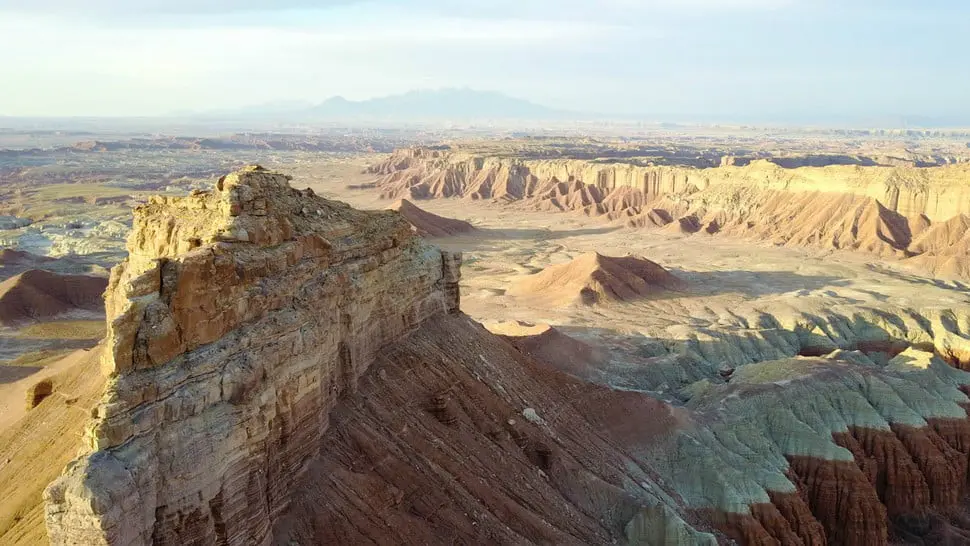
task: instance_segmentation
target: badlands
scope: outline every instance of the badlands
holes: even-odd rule
[[[552,144],[475,144],[409,148],[371,157],[366,170],[332,177],[323,162],[287,160],[243,168],[187,191],[145,199],[135,207],[122,261],[111,270],[105,295],[106,336],[96,345],[68,353],[0,385],[0,395],[28,408],[0,429],[0,544],[662,544],[849,545],[970,543],[970,220],[970,171],[965,163],[880,155],[671,154],[645,158],[621,146],[586,154]],[[8,277],[55,267],[39,256],[8,254],[20,264]],[[29,316],[33,327],[58,323]]]

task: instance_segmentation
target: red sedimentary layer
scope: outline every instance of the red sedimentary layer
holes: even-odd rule
[[[726,535],[742,544],[761,546],[822,546],[826,544],[825,532],[821,525],[815,518],[800,491],[792,493],[769,492],[770,503],[761,503],[750,506],[750,514],[720,513],[708,515],[712,519]]]
[[[932,419],[926,428],[892,424],[890,431],[855,427],[846,432],[833,435],[834,442],[852,452],[855,461],[828,461],[812,457],[790,457],[790,476],[804,496],[772,494],[772,505],[752,505],[752,515],[740,518],[738,522],[726,521],[725,531],[747,544],[827,544],[852,546],[888,544],[890,523],[896,520],[907,521],[915,515],[932,527],[934,533],[949,536],[964,536],[959,524],[939,514],[948,514],[958,508],[967,491],[967,467],[970,454],[970,419]],[[818,537],[813,519],[824,528],[824,537]],[[812,513],[805,513],[800,498],[805,499]],[[744,526],[764,529],[761,534]],[[760,525],[741,521],[746,517]],[[785,534],[790,531],[797,539]]]
[[[792,531],[802,542],[806,546],[821,546],[826,544],[824,528],[813,515],[807,501],[807,494],[803,485],[796,478],[797,494],[769,492],[769,497],[778,511],[789,525]]]
[[[750,514],[731,514],[707,512],[706,516],[730,537],[745,545],[831,545],[862,546],[894,544],[970,544],[970,503],[968,499],[968,462],[970,458],[970,419],[929,418],[925,427],[892,424],[889,430],[854,427],[845,432],[833,434],[834,442],[852,453],[854,461],[832,461],[813,457],[791,456],[788,476],[797,489],[796,493],[769,492],[770,503],[750,505]]]
[[[869,545],[887,544],[887,525],[886,508],[880,502],[875,490],[860,467],[850,461],[830,461],[812,457],[795,456],[790,458],[790,469],[805,485],[808,503],[817,520],[823,525],[829,545]]]

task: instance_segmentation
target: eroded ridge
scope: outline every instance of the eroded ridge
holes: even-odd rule
[[[411,148],[399,150],[381,164],[372,167],[382,197],[390,199],[424,199],[457,197],[513,202],[530,209],[554,211],[578,211],[591,216],[601,216],[631,228],[660,228],[678,235],[727,235],[791,246],[805,246],[858,251],[901,260],[923,272],[944,278],[970,279],[970,171],[965,164],[932,167],[835,165],[786,167],[762,158],[739,166],[729,161],[720,166],[704,168],[643,164],[631,159],[525,159],[509,155],[472,152],[457,147],[449,149]]]
[[[382,347],[405,336],[431,317],[457,311],[460,255],[440,251],[413,235],[407,222],[394,212],[362,212],[290,187],[288,177],[254,166],[221,178],[214,192],[196,192],[185,198],[156,198],[135,210],[134,226],[128,241],[129,258],[113,269],[106,297],[108,332],[101,371],[110,378],[92,424],[86,429],[84,453],[45,491],[47,526],[52,544],[207,544],[269,541],[272,523],[288,504],[289,492],[311,458],[318,453],[330,410],[341,396],[354,390],[358,379]]]

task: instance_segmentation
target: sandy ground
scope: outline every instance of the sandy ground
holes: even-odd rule
[[[90,352],[88,351],[78,350],[46,366],[41,367],[21,366],[0,366],[0,433],[15,423],[26,414],[26,393],[28,389],[39,381],[53,376],[75,365]]]

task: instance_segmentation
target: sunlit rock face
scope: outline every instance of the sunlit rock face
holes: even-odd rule
[[[254,167],[224,177],[214,192],[197,192],[185,198],[157,198],[138,208],[128,244],[129,258],[113,270],[106,298],[109,331],[102,367],[110,382],[85,439],[87,449],[47,491],[47,524],[53,544],[211,544],[266,539],[275,516],[286,507],[291,489],[304,464],[316,453],[330,411],[341,395],[351,392],[380,348],[406,335],[431,317],[457,311],[460,256],[442,252],[422,242],[396,212],[364,212],[290,188],[287,177]]]
[[[659,228],[682,235],[728,235],[788,246],[808,246],[859,251],[903,260],[919,270],[945,278],[970,279],[970,169],[965,164],[930,167],[827,164],[823,166],[780,165],[768,160],[706,168],[687,166],[644,166],[618,160],[533,159],[450,150],[412,148],[399,150],[373,169],[381,195],[389,199],[468,198],[515,202],[527,208],[552,211],[579,211],[592,216],[602,216],[633,228]]]

